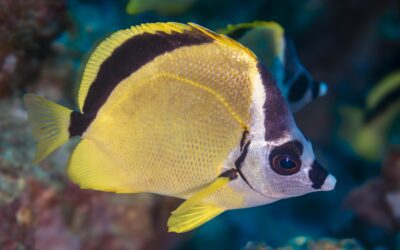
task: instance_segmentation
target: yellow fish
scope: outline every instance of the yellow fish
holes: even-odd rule
[[[153,23],[137,26],[116,32],[101,43],[90,57],[84,71],[77,98],[79,110],[73,111],[33,94],[27,94],[24,98],[37,146],[36,162],[40,161],[72,137],[79,136],[81,140],[72,153],[68,165],[68,176],[82,188],[121,193],[149,192],[186,199],[184,203],[173,212],[168,222],[169,231],[185,232],[203,224],[226,210],[249,207],[270,203],[284,198],[302,195],[313,191],[334,189],[336,179],[319,165],[315,158],[311,145],[297,128],[291,113],[271,75],[260,63],[252,52],[234,40],[195,24],[163,23]]]
[[[395,119],[400,117],[400,71],[396,71],[386,76],[375,85],[369,92],[365,101],[365,108],[361,108],[348,106],[342,107],[340,111],[344,121],[341,128],[341,136],[352,148],[356,154],[371,162],[375,161],[382,160],[386,152],[390,147],[391,143],[390,139],[397,136],[389,136],[392,130],[396,133],[393,128]]]
[[[129,0],[129,1],[126,7],[126,12],[129,14],[134,15],[149,11],[155,11],[157,14],[165,16],[178,15],[183,13],[193,5],[197,0]]]

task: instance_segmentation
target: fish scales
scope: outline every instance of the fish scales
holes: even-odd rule
[[[256,73],[255,64],[245,58],[240,61],[217,67],[226,56],[237,53],[228,47],[219,49],[215,44],[200,45],[196,53],[190,48],[180,48],[171,53],[160,56],[121,82],[100,110],[98,116],[82,137],[101,143],[103,147],[108,148],[115,158],[124,158],[131,171],[135,172],[138,183],[133,182],[132,186],[141,191],[174,194],[188,193],[190,187],[200,187],[215,178],[219,173],[228,154],[240,140],[244,122],[248,124],[251,92],[251,77],[240,72],[252,67]],[[147,180],[153,175],[160,177],[156,183]],[[210,46],[214,47],[212,56],[207,53]],[[111,127],[120,128],[112,131],[106,129]],[[122,148],[118,144],[131,146]],[[209,74],[210,69],[214,74]],[[156,68],[158,73],[154,74]]]

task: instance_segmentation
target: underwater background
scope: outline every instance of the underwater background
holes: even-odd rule
[[[392,0],[367,1],[357,0],[342,1],[316,0],[250,0],[148,0],[156,7],[143,13],[127,14],[126,7],[129,1],[117,0],[0,0],[0,249],[274,249],[400,249],[400,78],[397,74],[400,70],[400,2]],[[74,107],[74,96],[87,56],[100,40],[115,31],[145,22],[194,22],[213,30],[223,29],[229,24],[236,24],[255,20],[276,21],[284,27],[286,35],[293,40],[302,63],[316,79],[327,82],[329,94],[314,101],[295,114],[296,122],[305,135],[310,139],[320,161],[338,180],[335,190],[310,194],[254,208],[226,212],[199,228],[184,234],[167,233],[166,222],[169,214],[182,202],[178,199],[148,194],[121,195],[80,189],[67,179],[65,168],[72,145],[67,144],[39,165],[32,164],[35,146],[21,98],[26,92],[35,92],[69,107]],[[385,81],[391,81],[393,86],[387,94],[380,97],[386,108],[374,114],[379,121],[371,125],[359,119],[361,115],[368,112],[368,101]],[[167,4],[176,4],[179,8],[170,9]]]

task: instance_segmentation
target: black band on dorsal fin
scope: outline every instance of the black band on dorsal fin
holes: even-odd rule
[[[79,112],[75,111],[73,111],[70,116],[70,120],[69,133],[70,137],[77,136],[81,136],[86,130],[95,116],[95,114],[83,114]]]
[[[94,119],[98,111],[105,102],[116,86],[123,80],[146,64],[153,60],[156,57],[181,47],[188,46],[197,45],[205,43],[210,43],[214,40],[210,36],[197,29],[189,29],[182,32],[174,31],[169,32],[159,31],[152,33],[143,32],[128,39],[112,51],[111,55],[102,62],[95,78],[89,87],[83,106],[82,111],[85,115],[82,117],[76,113],[71,116],[71,128],[70,126],[71,135],[81,135]],[[72,121],[79,121],[84,121],[75,125]]]
[[[186,31],[182,33],[176,32],[172,32],[169,34],[162,32],[156,32],[155,34],[145,33],[133,37],[124,42],[112,52],[111,56],[106,59],[101,65],[98,74],[94,81],[90,86],[83,108],[83,113],[96,113],[105,102],[113,90],[121,81],[158,56],[171,51],[180,47],[195,45],[212,42],[212,39],[199,31],[196,30],[192,31]]]

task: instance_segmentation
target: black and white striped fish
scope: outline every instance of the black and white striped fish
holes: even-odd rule
[[[269,71],[274,75],[278,85],[283,95],[288,102],[292,111],[295,112],[299,110],[307,104],[319,97],[324,96],[327,92],[327,83],[314,80],[308,71],[301,63],[297,54],[293,41],[285,36],[283,28],[278,24],[274,22],[256,21],[251,23],[245,23],[234,25],[229,25],[226,29],[222,30],[223,33],[236,40],[252,50],[264,64]]]

